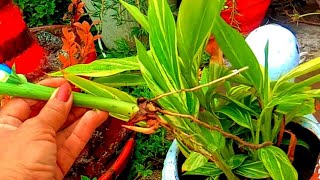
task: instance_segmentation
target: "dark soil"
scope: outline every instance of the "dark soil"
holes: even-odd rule
[[[62,66],[61,62],[58,57],[60,55],[59,54],[63,53],[61,49],[63,44],[61,37],[55,35],[49,32],[45,31],[40,31],[35,34],[35,36],[39,43],[47,52],[47,63],[45,63],[44,67],[42,67],[46,72],[55,71],[57,71],[62,68]]]
[[[299,176],[299,180],[309,180],[313,173],[315,168],[320,151],[320,142],[318,138],[312,133],[308,130],[295,123],[291,123],[287,125],[286,129],[290,130],[292,132],[296,135],[297,139],[300,139],[307,143],[310,147],[310,149],[309,150],[304,147],[300,146],[297,146],[295,152],[295,158],[293,164],[296,169],[297,169]],[[285,147],[281,147],[285,150],[288,149]]]

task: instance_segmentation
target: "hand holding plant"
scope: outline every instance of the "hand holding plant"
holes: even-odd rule
[[[6,137],[0,139],[0,143],[1,147],[0,154],[1,161],[0,166],[1,171],[0,175],[1,179],[51,179],[54,177],[57,179],[62,179],[86,144],[94,130],[98,126],[107,119],[108,113],[101,111],[93,110],[89,111],[83,108],[72,108],[72,97],[70,93],[71,89],[65,79],[59,79],[43,80],[40,84],[55,87],[59,87],[52,95],[50,99],[37,116],[30,118],[32,107],[40,102],[28,99],[14,98],[7,102],[5,106],[1,108],[0,117],[0,133],[1,137]]]

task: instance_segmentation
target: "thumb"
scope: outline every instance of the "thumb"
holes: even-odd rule
[[[69,84],[70,83],[63,83],[60,87],[55,90],[51,97],[46,104],[35,118],[36,121],[39,121],[39,123],[44,124],[52,128],[57,132],[62,125],[63,125],[67,118],[69,113],[72,106],[72,99],[71,88]]]

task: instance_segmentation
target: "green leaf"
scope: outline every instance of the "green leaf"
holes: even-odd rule
[[[265,59],[264,78],[263,77],[264,82],[263,85],[264,83],[263,92],[264,92],[263,97],[263,102],[265,106],[269,101],[271,97],[270,96],[271,92],[270,91],[270,87],[269,70],[268,60],[269,48],[269,40],[267,40],[267,43],[266,43],[264,51],[265,55]]]
[[[117,87],[126,86],[132,86],[145,85],[146,83],[142,75],[137,73],[133,74],[134,73],[129,73],[127,74],[118,74],[105,77],[95,78],[92,80],[95,82],[106,85],[107,86]]]
[[[280,85],[284,82],[286,82],[286,81],[297,77],[308,73],[314,71],[318,69],[320,69],[320,57],[317,58],[309,61],[308,61],[302,64],[301,64],[292,70],[281,77],[280,77],[275,86],[276,87]]]
[[[148,32],[150,31],[149,22],[148,24],[147,17],[143,14],[142,14],[138,8],[136,6],[132,5],[129,4],[122,0],[120,0],[120,2],[128,11],[135,19],[136,20],[137,20],[142,27]]]
[[[210,130],[202,126],[198,127],[200,128],[201,135],[194,135],[200,138],[206,140],[205,145],[211,152],[214,151],[221,150],[224,146],[226,141],[223,135],[220,133],[216,131]],[[204,111],[199,113],[199,119],[204,122],[212,126],[217,126],[221,128],[222,127],[219,120],[214,115],[207,111]]]
[[[259,149],[258,150],[258,157],[265,167],[270,174],[271,177],[275,180],[296,180],[298,179],[298,175],[296,170],[292,165],[286,154],[280,148],[273,146],[269,146]]]
[[[262,179],[270,177],[269,173],[268,172],[265,168],[262,162],[261,161],[257,161],[255,162],[250,160],[246,160],[241,166],[234,170],[236,171],[233,171],[237,174],[247,178],[258,179]]]
[[[81,180],[91,180],[89,177],[81,175]]]
[[[223,173],[215,164],[211,162],[207,162],[206,164],[201,167],[198,168],[192,171],[185,172],[183,175],[196,175],[211,176],[209,177],[214,176],[218,176],[222,174]]]
[[[261,95],[262,90],[262,86],[263,78],[261,69],[259,64],[254,54],[250,48],[245,41],[242,35],[238,32],[229,26],[221,17],[216,17],[214,25],[212,31],[219,45],[227,59],[229,60],[234,68],[240,68],[248,66],[250,68],[242,74],[254,85],[254,86],[258,91]]]
[[[209,161],[208,160],[206,157],[199,153],[195,152],[191,152],[185,161],[182,166],[182,172],[195,170],[196,169],[202,166]]]
[[[286,94],[291,94],[300,92],[307,89],[309,89],[312,87],[308,87],[320,81],[320,74],[313,76],[309,78],[298,83],[290,84],[292,85],[284,89],[280,88],[282,89],[278,88],[277,91],[279,92],[279,96],[282,96]],[[275,93],[277,93],[276,91]]]
[[[150,43],[150,48],[155,60],[158,61],[158,69],[162,66],[162,70],[167,73],[168,78],[173,87],[177,89],[181,86],[182,80],[179,67],[177,47],[176,28],[175,21],[170,8],[166,0],[150,0],[149,3],[148,19],[150,24],[153,24],[150,27],[150,37],[149,35]]]
[[[136,103],[136,99],[128,94],[115,88],[110,87],[102,85],[103,84],[96,83],[92,81],[79,77],[72,74],[67,74],[67,73],[63,75],[67,80],[78,87],[82,90],[90,94],[100,97],[104,97],[124,101],[122,102]],[[129,120],[130,116],[118,114],[117,113],[109,112],[112,116],[122,120]]]
[[[297,145],[301,146],[307,149],[308,150],[310,150],[310,147],[307,143],[300,139],[297,140]],[[285,145],[289,145],[290,143],[290,139],[283,139],[281,143],[281,144]]]
[[[219,16],[223,2],[224,1],[217,1],[216,3],[212,3],[211,0],[203,0],[199,1],[191,0],[183,0],[179,8],[179,12],[177,22],[177,31],[178,47],[180,55],[183,61],[184,71],[188,72],[192,69],[193,73],[191,74],[195,77],[197,77],[203,50],[211,31],[215,17]],[[219,6],[217,5],[219,2]]]
[[[221,109],[217,111],[226,115],[238,124],[243,127],[247,128],[251,130],[253,129],[252,120],[250,115],[247,111],[241,110],[238,108],[229,104],[221,108]]]
[[[125,71],[136,70],[140,70],[139,64],[138,64],[136,56],[132,57],[130,57],[119,59],[112,59],[96,60],[89,64],[79,64],[71,66],[63,70],[63,71],[77,75],[92,77],[99,77],[108,76],[120,73]],[[49,74],[52,76],[62,76],[62,72],[56,72]]]
[[[248,155],[242,154],[236,154],[227,161],[228,165],[232,168],[231,169],[239,168],[237,167],[241,166],[248,157]]]

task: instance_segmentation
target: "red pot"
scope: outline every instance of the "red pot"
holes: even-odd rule
[[[227,0],[226,5],[226,9],[222,11],[221,15],[222,17],[227,23],[236,28],[243,34],[247,34],[254,30],[255,28],[259,27],[263,20],[267,12],[269,6],[271,2],[271,0],[235,0],[235,6],[234,8],[232,0]]]

